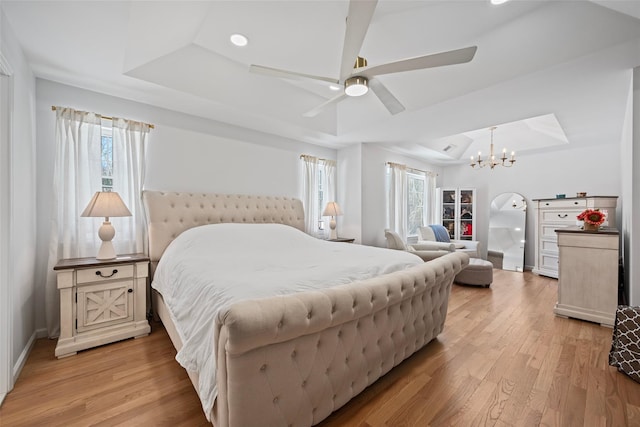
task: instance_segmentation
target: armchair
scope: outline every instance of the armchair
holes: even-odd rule
[[[423,259],[424,262],[429,261],[452,252],[454,251],[454,244],[450,244],[435,242],[430,243],[438,243],[438,245],[433,245],[428,242],[426,245],[407,245],[396,232],[386,229],[385,232],[385,236],[387,240],[387,245],[389,249],[402,250],[407,251],[416,255]]]
[[[465,253],[474,258],[480,258],[480,241],[462,240],[452,240],[449,238],[449,234],[445,227],[440,225],[430,225],[428,226],[422,226],[418,228],[418,245],[424,245],[438,243],[453,244],[456,251]]]

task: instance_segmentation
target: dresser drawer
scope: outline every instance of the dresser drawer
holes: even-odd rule
[[[78,284],[85,283],[92,283],[101,282],[109,280],[114,280],[132,278],[134,274],[134,267],[131,263],[126,265],[115,265],[82,269],[78,269],[76,274],[77,274],[76,280]]]
[[[553,255],[541,254],[540,258],[541,264],[541,268],[547,270],[557,271],[558,269],[559,259],[557,255]]]
[[[566,208],[571,207],[575,208],[582,209],[586,208],[587,204],[587,200],[585,199],[575,200],[577,199],[557,199],[553,200],[539,201],[539,208],[545,208],[543,209],[552,208]]]
[[[559,209],[555,210],[545,211],[541,212],[541,222],[546,223],[554,222],[555,223],[562,223],[566,222],[572,225],[576,225],[577,217],[583,210],[563,209]]]
[[[557,243],[557,240],[541,240],[540,243],[540,252],[557,255],[559,251]]]
[[[540,238],[547,240],[557,241],[557,235],[555,230],[564,228],[573,225],[575,225],[575,221],[571,223],[540,224],[540,229],[541,233]]]

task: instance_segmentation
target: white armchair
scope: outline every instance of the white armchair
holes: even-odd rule
[[[445,227],[441,226],[434,226],[438,228],[441,227],[439,234],[447,237],[440,240],[446,240],[444,241],[439,241],[436,237],[436,233],[432,227],[433,226],[421,226],[418,230],[418,240],[417,245],[422,247],[425,245],[442,244],[446,245],[453,244],[456,251],[465,253],[474,258],[480,258],[480,242],[478,241],[449,239],[449,234]]]
[[[385,236],[387,240],[387,245],[389,249],[401,250],[409,252],[418,256],[426,262],[447,254],[454,251],[454,244],[428,245],[407,245],[396,232],[386,229],[385,232]]]

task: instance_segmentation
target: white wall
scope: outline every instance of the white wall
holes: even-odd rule
[[[486,255],[488,236],[490,202],[498,193],[513,192],[522,194],[528,202],[525,251],[525,266],[530,269],[534,264],[534,241],[535,211],[532,199],[553,198],[557,194],[565,194],[569,197],[575,197],[577,192],[586,192],[590,195],[607,196],[621,196],[620,155],[620,145],[618,140],[612,143],[584,148],[574,148],[570,150],[561,150],[519,157],[513,168],[496,167],[492,170],[486,168],[478,170],[466,165],[444,168],[442,185],[449,188],[462,187],[471,187],[476,189],[476,206],[475,210],[476,230],[476,238],[482,242],[483,257]],[[617,213],[618,224],[621,214],[618,208]],[[580,142],[576,141],[574,146],[579,146]]]
[[[14,379],[18,375],[29,349],[35,338],[35,302],[36,294],[34,278],[34,271],[36,248],[36,186],[34,118],[35,114],[35,79],[11,28],[0,8],[0,52],[12,70],[11,83],[12,88],[11,125],[8,150],[10,163],[8,174],[8,194],[4,193],[0,195],[9,206],[8,219],[9,231],[8,244],[10,248],[8,261],[7,282],[0,285],[9,287],[10,306],[12,310],[12,349],[10,362],[13,368]]]
[[[438,173],[438,184],[442,174],[441,168],[395,153],[373,144],[363,144],[362,149],[362,204],[363,208],[362,217],[362,244],[386,248],[386,240],[383,232],[386,227],[386,162],[393,162],[406,165],[413,168],[432,171]]]
[[[300,197],[300,154],[308,154],[330,159],[336,159],[336,150],[324,148],[197,117],[52,82],[38,79],[36,83],[37,91],[37,122],[38,212],[37,300],[35,305],[37,314],[36,324],[40,328],[44,328],[44,284],[46,279],[47,253],[49,230],[49,215],[51,204],[50,190],[53,173],[53,161],[55,150],[55,114],[50,107],[56,105],[152,123],[156,127],[151,131],[147,153],[147,171],[145,188],[158,190],[264,194]]]

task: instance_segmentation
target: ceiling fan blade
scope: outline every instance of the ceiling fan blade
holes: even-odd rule
[[[264,66],[256,65],[250,65],[249,71],[253,73],[261,74],[270,76],[298,80],[311,80],[322,81],[335,84],[339,84],[339,82],[335,79],[327,77],[311,75],[307,74],[283,70]]]
[[[472,60],[477,50],[477,46],[474,46],[466,48],[417,57],[366,68],[359,72],[353,74],[355,74],[369,78],[379,75],[401,72],[437,67],[465,63]]]
[[[400,102],[378,79],[370,79],[369,82],[369,86],[376,95],[391,114],[394,115],[399,113],[405,111],[406,108]]]
[[[311,110],[308,111],[303,114],[304,117],[314,117],[316,116],[323,111],[326,107],[330,105],[338,102],[347,96],[345,95],[347,94],[342,93],[341,94],[324,102]]]
[[[377,0],[350,0],[342,55],[340,74],[340,81],[344,81],[344,79],[352,74],[355,62],[361,48],[375,9],[377,4]]]

